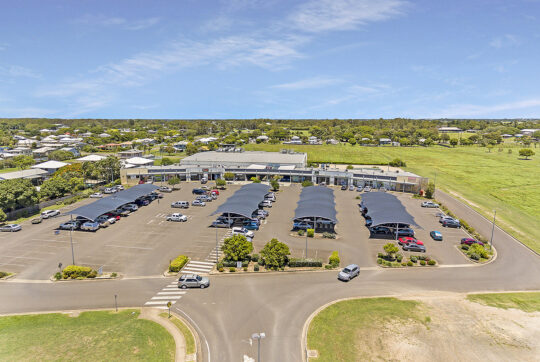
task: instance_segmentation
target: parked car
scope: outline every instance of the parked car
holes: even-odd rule
[[[442,223],[443,228],[444,227],[457,228],[461,228],[461,225],[459,221],[455,220],[447,220]]]
[[[120,208],[118,209],[117,209],[112,212],[110,212],[116,216],[126,217],[130,215],[131,211]]]
[[[167,221],[186,222],[187,220],[187,216],[180,213],[175,213],[168,215],[166,219]]]
[[[441,224],[446,221],[456,221],[456,219],[452,218],[453,217],[447,216],[446,215],[441,217],[440,216],[439,221]]]
[[[219,219],[219,218],[213,222],[211,226],[214,227],[224,227],[228,228],[232,226],[234,223],[234,221],[233,220],[223,219]]]
[[[41,213],[41,215],[43,219],[47,219],[58,215],[60,214],[60,211],[58,210],[46,210]]]
[[[301,229],[306,230],[312,228],[313,228],[313,224],[308,222],[302,221],[297,221],[293,223],[293,229]]]
[[[403,250],[405,251],[424,252],[425,254],[426,250],[426,249],[424,245],[420,245],[415,243],[408,243],[410,244],[403,245]]]
[[[211,194],[215,194],[215,195],[219,196],[220,194],[219,190],[215,189],[214,188],[211,192]]]
[[[152,193],[156,196],[155,197],[160,199],[164,198],[164,195],[160,193],[156,192]]]
[[[398,240],[398,244],[403,246],[408,244],[413,243],[420,245],[424,245],[424,243],[423,242],[412,237],[400,237]]]
[[[439,205],[431,201],[426,201],[421,203],[421,207],[430,208],[438,208],[439,206]]]
[[[178,280],[178,288],[186,289],[187,288],[192,288],[194,287],[203,289],[210,286],[210,282],[208,277],[203,277],[196,274],[183,274]]]
[[[433,240],[442,241],[443,239],[442,233],[438,231],[431,231],[430,234]]]
[[[478,244],[482,246],[484,246],[484,243],[475,239],[471,238],[462,238],[460,244],[465,245],[469,245],[469,246],[474,244]]]
[[[133,212],[139,209],[137,205],[133,203],[128,203],[130,204],[123,205],[122,208],[123,210],[127,210]]]
[[[42,222],[43,218],[41,215],[40,216],[31,220],[31,223],[34,224],[38,224]]]
[[[116,221],[118,221],[122,218],[121,217],[119,214],[112,212],[104,214],[110,218],[115,218]]]
[[[112,194],[117,192],[117,189],[115,188],[105,188],[103,192],[106,194]]]
[[[101,198],[105,196],[100,192],[96,192],[98,193],[94,193],[89,196],[91,198]]]
[[[347,190],[348,186],[347,188],[347,185],[343,184],[341,187],[341,190]]]
[[[191,204],[193,206],[204,206],[202,207],[206,206],[206,203],[204,201],[198,200],[193,200]]]
[[[349,191],[354,191],[355,189],[354,185],[350,185],[349,187]]]
[[[369,186],[365,186],[364,188],[364,192],[370,192],[371,191],[371,187]]]
[[[117,185],[113,187],[118,191],[123,191],[125,188],[121,185]]]
[[[399,229],[397,230],[397,235],[398,237],[405,236],[414,237],[414,230],[413,230],[409,228],[402,228],[404,229]],[[396,232],[394,232],[394,236],[396,233]]]
[[[71,221],[68,221],[63,223],[59,225],[59,229],[64,230],[75,230],[79,228],[80,226],[80,222],[75,220]]]
[[[252,238],[254,237],[254,233],[244,227],[233,227],[232,230],[232,234],[235,235],[243,235],[247,237],[248,238]]]
[[[272,202],[268,200],[265,200],[260,203],[259,202],[259,207],[266,207],[271,208],[272,206]]]
[[[366,218],[365,223],[365,224],[368,228],[371,227],[371,226],[373,222],[371,218]]]
[[[114,217],[113,217],[106,215],[100,215],[95,221],[100,223],[101,224],[107,222],[109,223],[107,224],[113,224],[115,223],[117,219]]]
[[[440,219],[441,218],[447,216],[447,215],[442,212],[438,212],[434,215]]]
[[[84,222],[80,227],[81,230],[86,231],[90,231],[94,232],[96,231],[100,228],[100,224],[96,222],[88,221],[86,222]]]
[[[201,184],[206,184],[208,182],[208,178],[204,177],[202,178],[201,179]]]
[[[202,195],[206,194],[206,191],[200,188],[195,188],[192,190],[192,194]]]
[[[196,196],[196,199],[201,201],[208,202],[212,202],[213,200],[213,198],[209,196],[205,195],[200,195]]]
[[[167,193],[169,193],[173,191],[172,188],[165,186],[161,186],[159,189],[159,191]]]
[[[140,207],[149,205],[150,201],[147,199],[143,198],[140,198],[135,201],[135,204]]]
[[[338,274],[338,279],[344,281],[349,281],[353,278],[359,275],[360,271],[360,269],[358,265],[354,264],[350,264],[341,270]]]
[[[358,192],[362,192],[363,191],[363,187],[362,186],[358,186],[356,190]]]
[[[246,220],[248,221],[244,221],[243,226],[245,229],[252,230],[259,230],[259,225],[260,225],[258,221],[256,220]]]
[[[379,190],[381,192],[385,192],[388,190],[384,187],[380,187]]]
[[[189,202],[187,201],[177,201],[172,203],[171,202],[171,207],[176,208],[189,208]]]
[[[0,232],[14,232],[19,231],[22,229],[21,225],[17,224],[8,224],[0,227]]]
[[[391,234],[391,230],[387,227],[379,226],[375,226],[377,227],[372,227],[370,228],[370,232],[374,234]]]

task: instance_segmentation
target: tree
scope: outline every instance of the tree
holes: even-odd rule
[[[427,189],[426,187],[425,194],[426,198],[431,199],[432,199],[435,192],[435,185],[431,180],[428,184]]]
[[[304,187],[313,186],[313,182],[309,180],[305,180],[303,181],[302,181],[301,185]]]
[[[36,204],[39,200],[38,194],[35,188],[29,180],[25,179],[16,179],[12,180],[7,180],[0,182],[0,210],[9,211],[30,206]]]
[[[261,180],[257,177],[251,177],[250,180],[251,181],[254,183],[261,183]]]
[[[0,211],[0,223],[4,222],[7,218],[7,215],[5,213],[1,208]]]
[[[169,158],[165,157],[161,159],[161,165],[163,166],[172,165],[174,162]]]
[[[253,247],[252,243],[248,241],[244,235],[239,235],[237,234],[225,239],[222,246],[222,250],[225,255],[225,260],[236,261],[242,261],[253,251]]]
[[[458,140],[454,138],[451,138],[453,139],[449,139],[451,140],[449,141],[452,147],[456,147],[454,146],[458,145]]]
[[[226,181],[225,180],[220,178],[216,180],[216,187],[225,188],[226,184]]]
[[[449,141],[450,140],[450,136],[446,133],[445,133],[441,135],[441,140],[445,142]]]
[[[62,161],[71,159],[75,156],[71,152],[63,150],[57,150],[49,153],[48,158],[50,160]]]
[[[53,177],[46,181],[41,185],[40,192],[41,196],[43,197],[52,199],[64,196],[64,195],[70,191],[70,186],[68,181],[62,177]]]
[[[280,268],[284,266],[288,260],[288,255],[290,255],[290,251],[288,246],[274,238],[264,246],[260,253],[263,259],[266,266],[272,268]]]
[[[198,147],[191,143],[188,143],[186,146],[186,147],[185,151],[188,156],[191,155],[192,155],[198,152]]]
[[[235,173],[227,172],[223,174],[225,175],[224,176],[225,180],[234,180],[235,175],[233,174]]]
[[[278,191],[280,186],[278,180],[277,181],[274,177],[270,182],[270,184],[272,188],[273,191]]]
[[[526,148],[524,149],[520,149],[519,152],[519,156],[524,157],[527,161],[529,159],[527,158],[535,155],[535,152],[531,149]]]
[[[399,249],[395,244],[390,242],[390,243],[385,244],[383,247],[384,250],[387,254],[388,258],[392,259],[394,258],[394,254],[398,252],[399,250]]]
[[[30,156],[21,155],[13,157],[12,161],[15,166],[16,167],[22,169],[27,169],[27,168],[35,163],[34,159]]]
[[[353,137],[352,137],[348,139],[348,143],[353,146],[356,145],[357,142],[355,138]]]
[[[176,185],[180,183],[180,178],[175,176],[168,179],[168,184],[172,186],[174,190],[175,185]]]
[[[406,162],[405,162],[399,158],[396,158],[389,162],[390,167],[391,166],[396,167],[406,167]]]

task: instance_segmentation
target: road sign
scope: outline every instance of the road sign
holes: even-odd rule
[[[169,309],[172,305],[171,301],[170,300],[167,304],[167,306]]]
[[[101,266],[98,270],[98,275],[102,275],[103,273],[103,267]]]

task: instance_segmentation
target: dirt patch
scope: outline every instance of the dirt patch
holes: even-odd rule
[[[373,328],[360,330],[358,337],[359,342],[358,354],[362,359],[377,361],[400,361],[404,360],[427,361],[439,360],[446,361],[507,361],[511,360],[528,361],[538,361],[540,354],[540,313],[528,313],[513,309],[507,310],[490,307],[468,301],[461,296],[445,296],[412,298],[423,303],[420,314],[426,314],[425,319],[417,320],[412,319],[395,323],[389,321],[380,323],[375,334]]]

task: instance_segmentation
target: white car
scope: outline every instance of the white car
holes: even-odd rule
[[[369,186],[365,186],[364,188],[364,192],[370,192],[371,191],[371,187]]]
[[[52,217],[56,216],[60,214],[60,211],[58,210],[47,210],[41,213],[42,218],[46,219]]]
[[[18,224],[7,224],[7,225],[0,227],[0,231],[3,232],[14,232],[19,231],[23,228]]]
[[[102,223],[107,222],[110,224],[114,224],[116,222],[116,218],[107,216],[108,215],[100,215],[96,220],[96,222]]]
[[[131,204],[127,204],[123,206],[122,207],[123,210],[127,210],[132,212],[138,210],[138,206],[136,204],[130,203]]]
[[[93,198],[102,198],[104,195],[102,193],[98,192],[93,194],[92,194],[88,197]]]
[[[259,202],[259,207],[266,207],[271,208],[272,206],[272,201],[268,200],[265,200],[260,203]]]
[[[180,213],[175,213],[168,215],[166,219],[167,221],[186,222],[187,220],[187,216]]]
[[[233,227],[232,230],[232,234],[235,235],[243,235],[247,237],[248,238],[252,238],[254,237],[254,233],[251,231],[243,227]]]
[[[203,201],[201,201],[196,199],[192,201],[192,206],[206,206],[206,203]]]
[[[115,188],[105,188],[104,191],[105,194],[112,194],[117,192],[117,189]]]
[[[438,208],[439,206],[439,205],[431,201],[424,201],[426,202],[422,202],[421,207],[432,208]]]

